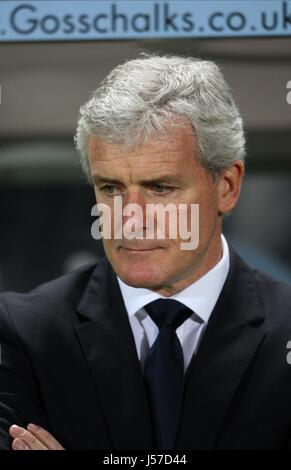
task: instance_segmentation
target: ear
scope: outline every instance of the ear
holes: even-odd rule
[[[234,164],[221,172],[219,177],[218,190],[218,207],[219,215],[223,215],[233,210],[237,203],[240,194],[241,186],[245,170],[244,164],[241,160],[237,160]]]

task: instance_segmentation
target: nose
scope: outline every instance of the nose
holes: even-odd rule
[[[145,200],[145,198],[143,192],[141,188],[133,189],[128,188],[127,192],[123,199],[125,205],[132,204],[136,204],[140,206],[140,207],[144,207],[146,203]]]
[[[129,219],[134,218],[134,223],[133,225],[135,230],[144,230],[146,227],[146,202],[141,189],[135,189],[131,190],[129,189],[126,195],[123,199],[123,226]]]

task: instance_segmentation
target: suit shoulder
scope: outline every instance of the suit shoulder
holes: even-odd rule
[[[41,315],[42,319],[46,316],[50,317],[60,310],[65,314],[66,309],[72,311],[72,307],[76,307],[92,273],[97,264],[90,264],[62,276],[40,285],[29,292],[25,293],[9,292],[0,293],[0,317],[8,314],[14,320],[28,320],[37,316],[35,315]]]
[[[273,325],[276,323],[282,325],[288,326],[291,332],[291,286],[275,279],[257,270],[253,271],[255,277],[256,283],[260,298],[267,316]]]
[[[285,302],[289,303],[290,308],[291,306],[291,285],[277,280],[266,274],[258,270],[253,270],[254,275],[261,292],[269,299],[274,299],[272,300],[277,301],[280,303]]]

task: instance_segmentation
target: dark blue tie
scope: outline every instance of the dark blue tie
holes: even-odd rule
[[[156,440],[157,449],[173,449],[174,447],[182,407],[184,374],[184,366],[183,351],[175,330],[188,318],[194,313],[178,301],[171,299],[159,299],[145,306],[146,310],[159,329],[159,333],[155,342],[149,350],[145,361],[144,370],[145,383],[149,400],[153,421]]]

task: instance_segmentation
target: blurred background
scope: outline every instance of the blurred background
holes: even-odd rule
[[[94,194],[81,173],[78,156],[74,149],[73,139],[79,107],[108,72],[119,63],[135,57],[142,50],[164,53],[175,53],[215,60],[221,65],[242,113],[247,133],[248,160],[246,177],[239,205],[233,215],[226,218],[224,232],[248,263],[291,285],[291,105],[287,103],[287,84],[291,79],[291,38],[221,39],[185,39],[157,39],[121,41],[26,43],[0,43],[0,81],[1,85],[0,132],[0,290],[26,291],[39,284],[103,256],[101,243],[91,238],[91,208],[94,203]]]

